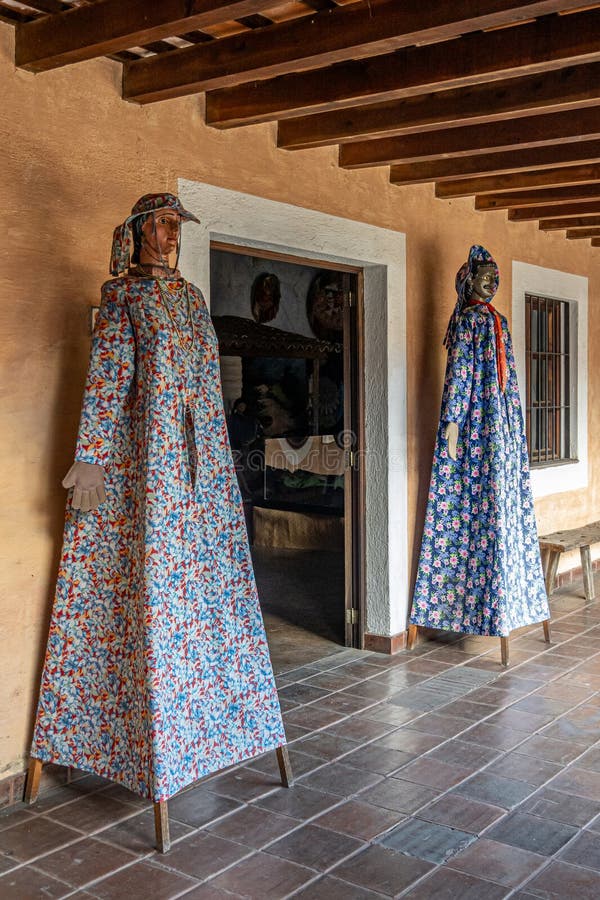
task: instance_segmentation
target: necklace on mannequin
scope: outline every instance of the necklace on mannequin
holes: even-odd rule
[[[164,283],[164,279],[157,278],[157,284],[161,300],[169,319],[172,328],[172,332],[176,335],[177,342],[183,351],[187,353],[191,352],[195,343],[195,331],[193,318],[191,312],[191,303],[188,284],[185,279],[181,289],[177,290]],[[176,303],[181,303],[185,296],[186,308],[185,319],[179,324],[173,308],[173,300]],[[191,328],[191,335],[189,338],[183,334],[182,329],[186,328],[189,324]]]

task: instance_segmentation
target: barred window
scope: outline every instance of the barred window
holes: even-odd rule
[[[573,370],[574,359],[571,350],[573,334],[577,324],[572,315],[572,304],[564,300],[525,294],[526,325],[526,429],[530,461],[532,468],[552,465],[575,458],[575,438],[576,432],[574,393],[576,374]]]

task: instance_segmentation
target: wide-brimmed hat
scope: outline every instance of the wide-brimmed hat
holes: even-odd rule
[[[192,213],[185,208],[178,197],[171,193],[166,192],[162,193],[152,193],[144,195],[138,199],[132,208],[131,212],[124,222],[114,229],[110,265],[110,271],[112,275],[118,275],[129,267],[134,245],[132,223],[137,219],[148,215],[162,209],[169,209],[178,213],[182,220],[195,222],[200,224],[200,220]]]

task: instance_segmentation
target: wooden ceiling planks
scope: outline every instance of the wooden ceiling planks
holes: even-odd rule
[[[148,59],[125,67],[123,94],[125,98],[139,102],[152,102],[227,86],[244,85],[255,78],[268,79],[334,65],[341,62],[388,54],[417,43],[444,40],[498,23],[514,21],[516,6],[513,0],[478,2],[474,0],[455,0],[450,4],[423,4],[421,0],[371,0],[370,4],[358,3],[271,26],[249,35],[224,39],[219,45],[198,47],[183,50],[172,60]],[[557,2],[535,4],[535,8],[557,9]]]
[[[390,181],[397,186],[434,181],[439,200],[474,196],[477,210],[507,210],[510,221],[539,220],[542,231],[565,231],[570,239],[588,239],[597,247],[595,231],[600,222],[600,165],[600,3],[584,4],[579,0],[459,0],[440,5],[415,0],[237,0],[73,0],[38,0],[16,5],[0,0],[0,16],[16,25],[16,65],[37,72],[106,55],[123,63],[123,97],[141,104],[206,91],[206,124],[223,129],[269,121],[278,122],[277,144],[286,151],[340,145],[340,166],[390,166]]]
[[[600,213],[600,201],[595,200],[591,201],[581,200],[570,203],[558,204],[540,204],[540,206],[519,208],[509,208],[508,213],[508,219],[511,221],[527,221],[539,219],[561,217],[565,218]]]
[[[587,229],[574,229],[576,230],[568,229],[566,231],[566,238],[571,240],[576,239],[600,238],[600,228],[591,228]]]
[[[263,10],[273,5],[273,0],[207,0],[166,0],[150,3],[145,0],[103,0],[88,6],[83,6],[17,26],[15,56],[17,66],[31,71],[38,72],[147,44],[188,31],[228,21]]]
[[[216,127],[223,128],[284,119],[309,113],[378,102],[450,88],[463,87],[520,75],[532,74],[600,60],[600,8],[563,17],[549,16],[531,23],[482,34],[477,32],[439,43],[410,47],[393,52],[306,71],[246,82],[236,86],[208,91],[206,99],[206,122]]]
[[[493,150],[506,151],[518,148],[524,149],[581,140],[584,136],[591,139],[600,139],[600,106],[578,110],[572,110],[515,120],[494,122],[483,127],[477,126],[456,127],[438,131],[343,144],[340,148],[339,163],[343,168],[357,168],[431,159],[443,159],[448,156],[469,155]]]
[[[560,167],[575,162],[600,162],[600,141],[579,141],[553,146],[541,146],[523,150],[517,150],[494,153],[479,153],[469,156],[458,156],[445,159],[403,164],[390,167],[390,182],[401,186],[411,184],[454,180],[467,177],[507,173],[515,173],[543,167]]]
[[[458,179],[453,181],[441,182],[436,183],[435,193],[438,198],[443,199],[508,191],[524,191],[528,189],[564,185],[590,184],[600,180],[600,164],[568,166],[536,170],[527,170],[515,173],[484,176],[477,178]]]
[[[458,124],[479,124],[565,109],[579,108],[600,103],[600,61],[592,64],[564,68],[530,76],[514,78],[458,89],[451,89],[358,107],[344,108],[314,115],[294,117],[280,122],[278,128],[278,147],[286,149],[302,149],[405,133],[427,130],[436,130]]]
[[[580,229],[592,227],[600,227],[600,216],[579,216],[581,217],[541,219],[539,223],[539,228],[546,231],[553,230],[576,229]]]

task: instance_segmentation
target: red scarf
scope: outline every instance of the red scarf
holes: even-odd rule
[[[502,328],[501,318],[499,313],[491,303],[477,298],[472,298],[467,306],[481,305],[486,307],[493,316],[496,347],[496,359],[499,385],[502,392],[505,391],[508,378],[506,355],[506,351]]]

